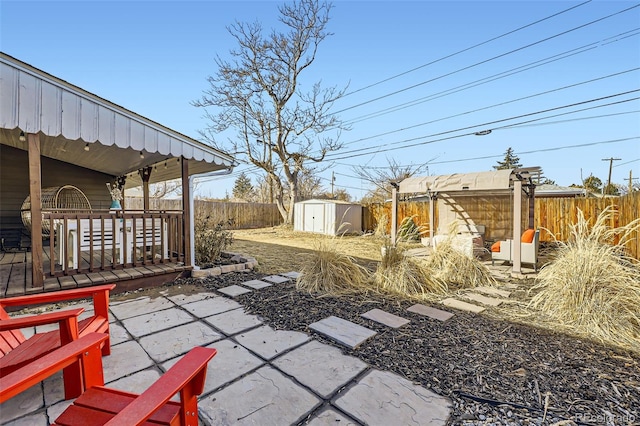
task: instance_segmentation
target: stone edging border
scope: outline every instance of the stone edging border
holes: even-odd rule
[[[255,258],[232,252],[223,252],[223,257],[227,258],[238,263],[218,266],[210,268],[194,270],[191,270],[191,278],[203,279],[212,276],[216,276],[227,273],[247,270],[251,270],[258,266],[258,262]]]

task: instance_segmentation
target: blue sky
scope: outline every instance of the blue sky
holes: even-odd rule
[[[545,176],[562,185],[576,183],[592,174],[606,181],[611,157],[622,159],[613,163],[612,183],[626,184],[630,173],[640,179],[640,40],[640,8],[636,2],[616,1],[334,1],[328,28],[334,35],[321,44],[316,61],[302,80],[304,88],[321,79],[323,86],[348,86],[349,95],[337,102],[334,109],[353,129],[343,133],[344,151],[331,155],[322,176],[327,190],[332,171],[336,175],[336,187],[343,187],[358,200],[370,186],[355,176],[352,166],[385,167],[391,157],[402,165],[429,163],[429,175],[491,170],[509,146],[514,149],[524,166],[541,166]],[[1,1],[0,6],[0,45],[1,51],[142,115],[195,138],[206,125],[202,110],[190,105],[207,87],[206,77],[216,73],[215,56],[229,58],[229,51],[237,46],[225,27],[236,22],[260,21],[266,29],[277,28],[277,1]],[[232,189],[235,175],[199,185],[200,196],[222,197]],[[493,128],[491,134],[479,137],[472,133]],[[252,169],[241,164],[236,170],[246,170],[253,179]]]

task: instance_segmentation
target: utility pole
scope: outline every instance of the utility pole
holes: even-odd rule
[[[606,187],[607,188],[603,189],[603,195],[609,188],[611,184],[612,167],[613,161],[617,161],[621,160],[620,158],[616,158],[610,157],[612,158],[602,159],[602,161],[608,161],[610,162],[608,178],[608,182]]]
[[[332,170],[331,187],[331,197],[333,200],[334,196],[334,191],[335,175],[333,171]]]
[[[633,182],[634,180],[638,180],[638,178],[633,178],[632,174],[632,170],[629,171],[628,184],[628,191],[630,194],[633,190]]]

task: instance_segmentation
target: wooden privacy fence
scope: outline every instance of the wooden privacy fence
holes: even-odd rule
[[[232,223],[229,227],[231,229],[243,229],[275,226],[280,225],[283,221],[281,216],[275,204],[265,203],[253,203],[227,202],[200,200],[194,200],[194,217],[196,218],[209,216],[210,223],[216,223],[223,222],[228,223],[231,219]],[[150,199],[150,210],[170,211],[182,210],[182,200]],[[127,197],[125,201],[125,208],[128,210],[140,210],[144,207],[142,198],[136,197]]]
[[[640,192],[635,192],[625,196],[604,198],[537,198],[534,203],[535,227],[541,228],[541,241],[554,241],[553,235],[560,241],[567,241],[570,234],[570,225],[576,223],[578,215],[578,208],[582,211],[586,219],[594,223],[597,217],[606,207],[612,205],[615,209],[615,214],[611,215],[610,227],[619,227],[630,223],[640,217]],[[428,230],[429,220],[429,202],[398,201],[398,225],[405,217],[416,216],[414,222]],[[375,230],[380,219],[385,215],[390,223],[391,213],[391,202],[366,205],[363,209],[363,230]],[[625,246],[629,254],[637,259],[640,259],[640,233],[637,229],[632,236],[632,240]],[[499,225],[493,221],[503,219],[484,216],[480,221],[489,229]],[[489,211],[491,206],[486,206],[485,211]],[[438,220],[436,208],[436,225]],[[483,202],[480,198],[477,202]]]

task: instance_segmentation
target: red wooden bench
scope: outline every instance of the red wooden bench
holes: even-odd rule
[[[0,299],[0,320],[9,319],[6,308],[18,308],[87,298],[92,297],[94,311],[93,315],[78,322],[78,335],[81,336],[93,332],[109,334],[109,321],[108,316],[109,292],[115,288],[115,284],[103,285],[76,289]],[[7,337],[4,333],[0,333],[0,347],[4,346],[9,349],[17,344],[26,340],[18,329],[11,333],[14,337]],[[50,345],[45,347],[42,341],[38,350],[33,356],[36,357],[60,346],[60,342],[54,339],[58,332],[53,332],[46,344]],[[110,354],[110,340],[108,339],[103,343],[102,354],[105,356]],[[7,353],[0,348],[0,356]],[[3,343],[3,338],[11,340]]]
[[[10,372],[2,371],[0,375],[0,403],[5,401],[63,369],[65,377],[65,398],[69,399],[77,397],[86,389],[90,387],[99,386],[104,384],[101,349],[108,337],[102,333],[90,333],[58,348]],[[0,321],[0,330],[3,330],[8,321]],[[71,378],[70,386],[67,386],[67,378]]]
[[[92,387],[84,393],[56,419],[53,425],[66,426],[78,425],[87,426],[99,425],[122,426],[129,426],[147,424],[178,425],[198,425],[197,397],[204,391],[207,364],[215,355],[217,350],[196,346],[141,395],[134,394],[99,386]],[[178,391],[180,395],[180,402],[169,401]]]

